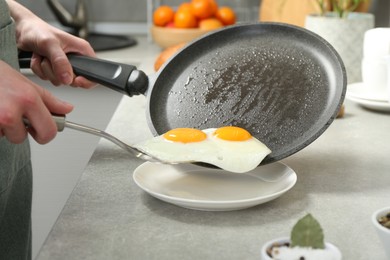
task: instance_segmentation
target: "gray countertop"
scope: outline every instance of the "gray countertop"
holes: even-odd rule
[[[290,191],[275,200],[245,210],[221,212],[210,212],[185,209],[159,200],[142,191],[132,180],[133,170],[143,162],[130,157],[127,153],[108,141],[102,139],[36,259],[182,259],[260,259],[260,250],[265,241],[288,235],[295,222],[309,212],[317,218],[323,227],[326,240],[338,246],[343,255],[343,259],[373,259],[380,260],[385,259],[383,248],[371,223],[371,215],[375,210],[390,205],[390,114],[369,111],[347,100],[345,117],[336,120],[318,139],[304,149],[282,161],[297,173],[298,181]],[[152,136],[148,129],[145,113],[146,98],[140,96],[130,98],[124,96],[106,131],[127,142],[134,143]],[[149,61],[153,60],[157,49],[153,48],[149,56]],[[151,62],[142,67],[151,72]]]

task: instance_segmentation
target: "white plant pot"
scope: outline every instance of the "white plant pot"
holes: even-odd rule
[[[366,31],[374,27],[374,15],[367,13],[353,13],[355,12],[349,14],[346,18],[340,18],[334,13],[328,13],[324,16],[316,15],[307,15],[305,22],[305,28],[315,32],[326,40],[334,47],[341,57],[346,68],[348,84],[362,81],[361,64],[363,56],[363,49],[364,35]]]
[[[289,241],[291,240],[287,237],[281,237],[283,238],[279,238],[272,240],[271,240],[264,244],[261,250],[261,260],[270,260],[274,259],[272,258],[267,254],[267,250],[272,247],[275,243],[282,244],[291,242]],[[334,245],[330,243],[326,242],[325,243],[325,250],[331,251],[334,259],[340,260],[342,259],[342,255],[339,249]]]
[[[373,213],[372,218],[372,222],[382,243],[388,259],[390,259],[390,229],[387,228],[381,225],[378,220],[390,212],[390,206],[388,207],[382,208]]]

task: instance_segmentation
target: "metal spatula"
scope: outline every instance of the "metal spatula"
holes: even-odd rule
[[[56,123],[59,132],[63,131],[65,127],[73,129],[79,131],[95,135],[103,138],[117,145],[131,154],[136,157],[147,161],[154,162],[169,164],[176,164],[169,162],[165,162],[136,148],[131,146],[127,144],[115,137],[101,130],[97,129],[87,126],[72,122],[66,120],[66,117],[63,115],[54,115],[52,116]],[[31,126],[30,122],[26,119],[24,119],[24,122],[27,127]]]

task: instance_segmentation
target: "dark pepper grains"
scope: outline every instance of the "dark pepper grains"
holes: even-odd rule
[[[383,226],[389,229],[390,229],[390,212],[389,212],[384,216],[379,218],[378,222]]]
[[[290,243],[288,242],[284,243],[276,243],[272,244],[268,249],[267,247],[267,252],[268,256],[272,257],[272,253],[271,255],[273,248],[286,247],[290,247]]]

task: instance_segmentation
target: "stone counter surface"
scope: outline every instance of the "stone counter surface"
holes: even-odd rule
[[[77,259],[167,259],[171,260],[200,259],[260,259],[260,249],[267,240],[289,235],[291,229],[297,220],[307,213],[313,214],[320,222],[324,230],[326,240],[338,246],[346,260],[385,260],[384,250],[371,223],[371,214],[378,209],[390,205],[390,114],[366,110],[346,100],[346,113],[343,118],[335,120],[328,130],[309,146],[282,161],[297,172],[298,180],[296,185],[284,195],[270,202],[244,210],[223,212],[209,212],[186,209],[158,200],[141,190],[132,179],[133,170],[143,162],[130,156],[115,145],[102,139],[39,254],[36,260]],[[152,136],[148,129],[145,113],[146,99],[142,96],[132,97],[123,97],[106,131],[128,143],[135,143]]]

